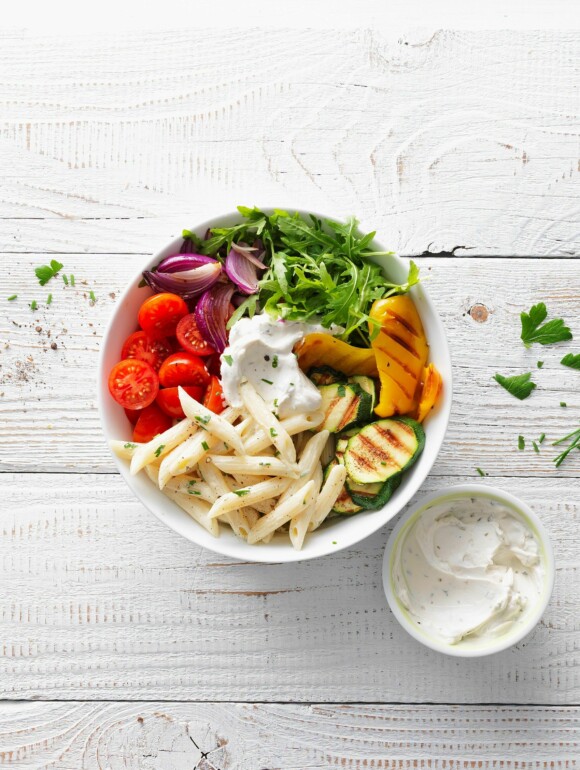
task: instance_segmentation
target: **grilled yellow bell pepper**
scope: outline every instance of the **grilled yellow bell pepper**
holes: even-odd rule
[[[370,348],[357,348],[328,334],[322,333],[312,333],[307,335],[296,345],[295,350],[301,369],[305,372],[316,366],[328,366],[349,376],[354,375],[365,375],[377,377],[378,373],[374,350]]]
[[[381,384],[379,402],[374,410],[380,417],[387,417],[397,414],[409,414],[417,405],[419,388],[428,353],[428,346],[419,315],[413,301],[405,294],[374,301],[370,314],[370,324],[371,344],[375,354]]]
[[[432,362],[423,370],[421,393],[415,419],[416,418],[419,422],[423,422],[436,403],[442,390],[442,376]]]

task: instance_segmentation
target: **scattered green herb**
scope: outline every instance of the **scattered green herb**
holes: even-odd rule
[[[50,265],[45,265],[35,268],[35,273],[41,286],[43,286],[60,271],[64,265],[56,260],[51,260]]]
[[[124,448],[127,449],[133,449],[137,447],[137,445],[136,443],[128,442],[124,444]]]
[[[46,304],[49,305],[52,303],[52,299],[53,297],[52,293],[49,293],[48,295]]]
[[[196,490],[188,489],[188,494],[193,495],[200,496],[201,494],[201,492]]]
[[[518,437],[518,449],[521,451],[525,449],[525,440],[524,436],[520,435]]]
[[[273,438],[277,437],[278,435],[277,431],[273,428],[270,428],[270,436]]]
[[[554,462],[557,468],[561,465],[573,449],[580,449],[580,427],[566,436],[552,443],[553,446],[557,446],[567,441],[571,441],[568,446],[561,454],[554,458]]]
[[[527,373],[510,377],[506,377],[497,373],[493,378],[505,389],[512,395],[520,400],[526,399],[536,387],[536,384],[531,381],[531,373]]]
[[[73,274],[70,274],[70,282],[71,286],[75,287],[75,278]]]
[[[278,356],[276,355],[274,355],[272,361],[272,368],[277,368],[278,366]]]
[[[34,300],[30,303],[30,306],[31,310],[35,311],[37,308],[38,307],[37,302],[38,301]]]
[[[332,541],[332,544],[335,545],[337,544],[337,541]]]
[[[162,454],[161,453],[165,447],[166,446],[162,444],[158,446],[154,453],[156,457],[158,457]]]
[[[7,301],[13,301],[17,299],[18,295],[16,294],[14,294],[7,298]]]
[[[259,466],[262,467],[271,467],[271,463],[267,462],[259,462]]]
[[[476,470],[478,474],[482,477],[486,476],[485,475],[485,472],[481,469],[482,468],[476,467]]]
[[[202,441],[202,447],[205,451],[209,451],[209,446],[206,441]]]
[[[226,362],[228,366],[232,366],[233,364],[233,357],[230,355],[224,355],[223,358],[225,362]]]
[[[264,378],[261,378],[261,380],[267,384],[272,385],[273,385],[273,381],[268,380]]]
[[[532,441],[532,444],[535,452],[538,453],[540,452],[538,445],[536,441]]]
[[[569,328],[565,326],[563,319],[553,319],[544,324],[547,314],[547,309],[545,303],[539,303],[531,308],[529,313],[521,312],[521,323],[522,327],[521,338],[525,346],[529,347],[536,342],[543,345],[551,344],[572,339],[572,334]]]
[[[544,363],[543,361],[537,361],[537,368],[540,369],[543,367]]]
[[[96,297],[93,290],[92,289],[89,293],[90,300],[94,303],[95,301],[96,303]]]
[[[248,494],[250,490],[248,489],[241,489],[239,490],[234,490],[234,494],[235,494],[240,497],[244,496]]]
[[[569,353],[562,358],[560,363],[565,366],[575,369],[580,370],[580,354],[573,354]]]
[[[567,403],[562,401],[560,403],[560,407],[566,408],[567,407]]]
[[[545,433],[542,433],[539,438],[538,441],[539,444],[541,444],[544,442],[546,435]]]
[[[279,457],[281,453],[279,452],[281,451],[277,450],[274,452],[274,456],[277,457]]]
[[[273,402],[273,405],[276,409],[278,406],[278,400],[276,397]]]
[[[63,281],[66,286],[70,285],[67,277],[65,274],[62,274]]]
[[[212,416],[208,415],[195,415],[195,420],[203,425],[207,425],[210,421]]]

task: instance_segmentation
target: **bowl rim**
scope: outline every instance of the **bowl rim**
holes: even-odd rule
[[[211,543],[205,542],[178,530],[158,511],[156,506],[136,489],[125,463],[109,449],[117,469],[137,499],[161,522],[186,539],[217,554],[244,561],[273,564],[306,561],[330,555],[351,547],[371,536],[400,513],[422,486],[432,469],[447,435],[453,398],[453,383],[450,348],[444,326],[436,309],[423,284],[410,290],[411,296],[419,297],[426,306],[432,317],[430,340],[435,335],[443,345],[439,356],[444,359],[447,372],[442,398],[437,410],[438,416],[443,423],[439,445],[430,452],[429,459],[425,464],[423,476],[414,480],[398,493],[402,494],[398,508],[387,517],[381,515],[384,508],[371,512],[376,515],[375,521],[362,536],[347,538],[339,544],[329,540],[329,544],[322,547],[315,553],[309,553],[306,547],[297,552],[288,541],[288,549],[264,550],[268,547],[249,546],[243,540],[236,541],[236,547],[231,547],[226,538],[211,538]],[[97,405],[101,427],[107,442],[111,439],[105,417],[105,399],[110,398],[106,384],[109,375],[105,370],[105,356],[114,335],[118,316],[126,301],[141,280],[143,271],[158,263],[165,256],[168,250],[179,249],[183,241],[183,236],[177,236],[150,255],[146,256],[140,269],[129,281],[119,296],[102,335],[97,372]],[[220,212],[188,228],[194,232],[204,232],[222,222],[241,216],[237,209],[225,212]],[[268,214],[280,209],[298,213],[302,216],[313,215],[322,219],[341,219],[325,213],[297,208],[293,206],[264,206],[260,209]],[[389,257],[396,263],[407,268],[409,261],[393,253]],[[380,236],[375,235],[373,241],[384,250]],[[247,546],[242,556],[239,551],[240,546]],[[364,223],[359,223],[359,228],[365,229]]]
[[[539,517],[528,504],[514,495],[499,488],[485,484],[468,483],[448,486],[423,496],[400,517],[390,535],[385,548],[382,569],[383,586],[388,604],[393,614],[402,627],[417,641],[438,652],[449,656],[466,658],[483,657],[501,652],[517,644],[535,628],[545,611],[552,595],[555,579],[555,567],[553,547],[549,533]],[[395,550],[400,540],[428,506],[436,503],[469,496],[495,500],[505,504],[522,517],[531,527],[538,541],[546,572],[543,590],[534,610],[529,616],[526,623],[516,633],[499,636],[496,642],[481,648],[472,648],[449,644],[436,638],[417,626],[396,595],[393,584],[392,573]]]

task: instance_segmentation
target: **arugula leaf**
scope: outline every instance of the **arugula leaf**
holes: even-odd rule
[[[35,268],[35,273],[41,286],[43,286],[61,270],[63,266],[63,264],[54,259],[50,261],[50,265],[45,265]]]
[[[547,314],[547,309],[545,303],[539,303],[531,308],[529,313],[521,312],[521,323],[522,327],[521,338],[525,346],[529,348],[535,342],[544,345],[552,344],[560,341],[564,341],[572,339],[572,334],[569,328],[565,324],[563,319],[553,319],[544,324]]]
[[[531,373],[527,373],[510,377],[506,377],[498,373],[493,378],[505,389],[512,395],[521,400],[526,399],[537,386],[534,382],[531,381]]]
[[[580,370],[580,354],[573,354],[569,353],[562,358],[560,363],[565,366],[575,369]]]

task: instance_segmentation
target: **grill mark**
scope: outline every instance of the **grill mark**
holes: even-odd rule
[[[381,461],[387,461],[391,466],[398,467],[398,465],[394,460],[391,455],[386,452],[382,447],[378,447],[373,441],[366,436],[359,434],[358,438],[370,451],[373,456],[377,457]],[[365,456],[361,456],[362,464],[369,468],[375,470],[375,465],[368,461]],[[359,456],[357,453],[357,459]]]
[[[402,347],[408,351],[414,358],[419,359],[419,355],[416,350],[412,347],[404,340],[397,335],[391,332],[389,335],[391,339],[397,343]]]
[[[414,377],[415,377],[415,373],[402,361],[397,358],[389,351],[382,348],[378,348],[383,352],[393,361],[399,365],[405,372]],[[392,336],[386,335],[390,338]]]
[[[389,314],[394,318],[404,327],[415,336],[420,336],[414,328],[406,319],[389,309]]]
[[[386,374],[389,378],[401,391],[409,400],[413,400],[413,397],[416,387],[413,391],[413,393],[409,393],[403,386],[402,383],[397,380],[392,376],[388,372]],[[401,364],[402,368],[411,376],[415,379],[415,374],[411,371]],[[393,358],[392,360],[397,360]]]
[[[341,419],[340,428],[341,429],[351,421],[353,413],[360,403],[360,398],[356,398],[349,406]]]
[[[375,426],[375,431],[377,432],[390,443],[392,444],[400,450],[407,452],[409,451],[407,448],[400,440],[390,429],[381,427],[378,423]]]

